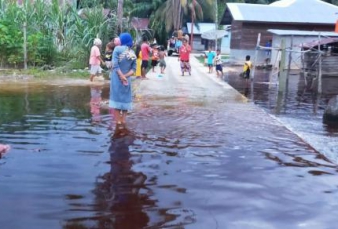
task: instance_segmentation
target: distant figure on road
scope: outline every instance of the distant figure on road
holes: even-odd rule
[[[188,44],[190,44],[189,40],[190,38],[188,34],[185,34],[184,37],[187,41]]]
[[[182,75],[183,76],[185,71],[188,71],[190,76],[191,74],[191,73],[190,58],[191,46],[188,44],[186,39],[183,39],[183,45],[180,47],[179,52],[179,58],[181,67]]]
[[[137,66],[135,75],[136,77],[140,77],[142,76],[141,69],[142,61],[142,57],[141,46],[138,44],[136,47],[136,51],[135,53],[137,57]]]
[[[169,39],[168,43],[169,41],[169,47],[171,48],[175,48],[175,46],[176,40],[174,36],[173,36]]]
[[[272,40],[270,40],[266,42],[265,47],[268,48],[270,48],[266,50],[266,54],[267,58],[270,58],[271,54]]]
[[[252,66],[252,64],[250,60],[250,56],[248,54],[246,57],[246,60],[243,67],[243,76],[248,82],[248,80],[250,77],[250,73]]]
[[[222,59],[221,58],[220,51],[218,48],[216,55],[215,59],[214,57],[214,62],[216,66],[216,73],[218,77],[223,77]]]
[[[179,28],[178,32],[177,30],[177,35],[178,39],[182,41],[184,37],[183,38],[183,33],[182,28]]]
[[[148,40],[146,36],[143,37],[143,42],[141,46],[142,61],[141,68],[141,78],[143,79],[147,79],[146,74],[146,73],[148,66],[149,59],[149,55],[152,51],[151,47],[149,45]]]

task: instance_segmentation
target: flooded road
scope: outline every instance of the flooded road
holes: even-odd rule
[[[87,85],[60,86],[56,85],[24,85],[17,90],[6,87],[0,88],[0,143],[12,145],[12,150],[0,160],[0,229],[52,228],[112,228],[117,229],[172,228],[202,229],[209,228],[249,229],[278,229],[282,228],[335,229],[338,212],[338,167],[252,103],[248,103],[240,95],[203,78],[201,70],[197,69],[192,75],[197,79],[193,82],[187,77],[153,78],[137,91],[134,110],[128,117],[128,126],[133,134],[123,138],[111,139],[113,129],[108,109],[98,109],[97,102],[108,98],[108,86],[91,88]],[[168,75],[173,75],[175,70],[168,69]]]
[[[289,84],[288,89],[285,94],[278,94],[278,77],[275,70],[271,71],[257,70],[253,84],[246,85],[242,78],[239,77],[237,73],[230,73],[226,79],[228,83],[260,107],[274,116],[287,127],[299,135],[303,139],[310,144],[336,164],[338,163],[338,128],[329,126],[323,123],[323,114],[329,99],[333,96],[338,94],[338,77],[323,77],[323,92],[321,96],[316,93],[317,85],[310,81],[306,83],[303,76],[297,72],[293,72],[289,77]]]

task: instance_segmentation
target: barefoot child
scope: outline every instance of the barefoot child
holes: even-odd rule
[[[152,59],[151,63],[152,67],[152,72],[155,72],[155,67],[156,67],[158,63],[159,57],[158,47],[156,46],[154,46],[152,55]]]
[[[215,57],[215,53],[213,52],[212,51],[210,47],[209,50],[207,54],[206,55],[207,59],[207,63],[209,71],[209,73],[212,73],[213,71],[213,61]]]
[[[159,53],[159,67],[160,65],[161,74],[163,74],[166,67],[165,55],[166,56],[167,56],[164,50],[164,47],[161,47]]]
[[[218,48],[215,59],[214,60],[216,67],[216,71],[217,77],[223,77],[223,73],[222,62],[220,52],[220,51]]]

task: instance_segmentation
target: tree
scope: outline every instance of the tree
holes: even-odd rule
[[[122,32],[123,16],[123,5],[124,1],[122,0],[118,0],[117,15],[117,19],[118,33],[121,33]]]

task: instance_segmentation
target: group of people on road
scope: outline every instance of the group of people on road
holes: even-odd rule
[[[100,49],[102,45],[102,41],[98,38],[94,39],[93,45],[91,49],[89,60],[90,68],[90,82],[95,81],[95,77],[102,72],[101,64],[106,66],[110,71],[110,86],[109,107],[112,111],[113,117],[116,122],[116,130],[127,130],[126,125],[126,118],[127,112],[131,110],[132,106],[132,99],[131,76],[139,75],[141,79],[147,79],[146,74],[150,57],[153,71],[155,71],[155,67],[159,63],[162,75],[164,73],[166,66],[165,58],[166,54],[164,48],[156,45],[152,47],[149,43],[147,37],[143,37],[142,45],[136,45],[136,52],[133,50],[134,44],[132,36],[128,33],[122,33],[110,42],[108,42],[105,49],[104,57],[102,60]]]
[[[217,49],[216,54],[213,52],[211,48],[210,47],[207,53],[205,53],[205,57],[207,62],[208,69],[209,71],[207,72],[211,73],[213,72],[213,68],[215,64],[216,73],[218,77],[223,77],[223,73],[222,60],[221,56],[220,49]]]
[[[102,69],[101,64],[105,65],[111,69],[110,74],[110,84],[109,107],[112,110],[113,116],[116,122],[116,130],[127,130],[126,125],[126,117],[127,113],[132,107],[132,100],[131,77],[136,71],[136,62],[137,56],[132,48],[134,44],[132,36],[128,33],[121,33],[120,35],[106,45],[104,60],[101,59],[100,47],[102,46],[102,42],[99,38],[94,39],[94,44],[91,49],[89,61],[90,67],[90,81],[93,81],[96,74],[100,74]]]
[[[164,48],[156,45],[150,45],[147,37],[143,37],[142,44],[136,46],[136,52],[133,51],[134,44],[132,36],[128,33],[121,33],[120,36],[115,38],[107,44],[104,55],[104,59],[101,58],[100,48],[102,44],[101,40],[99,38],[94,39],[94,44],[91,50],[89,61],[90,67],[90,81],[92,81],[97,73],[101,73],[101,64],[104,64],[110,70],[110,87],[109,106],[112,110],[113,115],[116,122],[116,129],[126,129],[126,118],[127,112],[131,110],[132,106],[132,99],[131,76],[138,76],[142,79],[147,79],[146,74],[149,62],[151,63],[152,71],[155,72],[155,67],[158,63],[161,69],[160,71],[162,75],[166,67],[165,57],[166,55]],[[178,59],[180,63],[181,72],[183,77],[186,71],[191,76],[190,54],[192,50],[187,39],[182,34],[179,39],[182,43],[178,51],[179,55]],[[213,73],[213,66],[215,65],[217,76],[223,76],[222,61],[219,48],[215,54],[210,48],[206,55],[209,73]],[[246,76],[250,74],[251,63],[249,58],[244,65]]]

